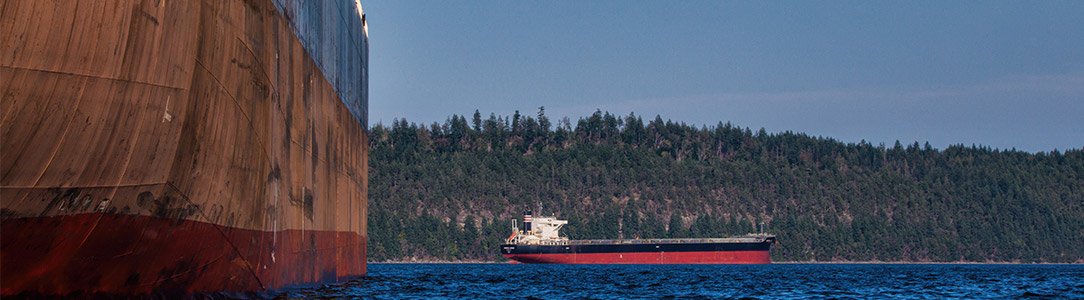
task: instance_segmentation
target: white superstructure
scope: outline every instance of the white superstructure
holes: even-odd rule
[[[524,216],[523,229],[521,230],[517,225],[513,218],[512,227],[513,234],[506,241],[511,244],[537,244],[541,245],[550,244],[567,244],[570,240],[566,237],[559,236],[559,230],[569,222],[566,220],[560,220],[555,217],[532,217],[530,212],[526,212]]]

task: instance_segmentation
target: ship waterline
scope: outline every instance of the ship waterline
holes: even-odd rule
[[[365,274],[367,195],[367,40],[360,6],[352,0],[307,2],[283,0],[220,1],[58,1],[0,0],[0,150],[0,295],[65,295],[75,293],[137,294],[187,292],[260,291],[307,283],[340,281]]]

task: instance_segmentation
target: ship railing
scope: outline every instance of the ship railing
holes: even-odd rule
[[[656,239],[609,239],[587,240],[570,240],[562,238],[558,240],[541,240],[511,241],[509,243],[529,245],[583,245],[606,244],[676,244],[699,243],[758,243],[768,241],[775,235],[757,234],[724,238],[678,238]]]
[[[515,243],[513,244],[532,245],[568,245],[570,244],[568,240],[528,240],[523,242]]]
[[[715,238],[684,238],[662,239],[613,239],[591,240],[571,240],[567,244],[578,245],[607,244],[668,244],[701,243],[752,243],[764,242],[770,236],[751,236],[749,237]]]

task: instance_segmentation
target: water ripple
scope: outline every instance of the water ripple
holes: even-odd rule
[[[859,264],[784,264],[747,266],[671,265],[531,265],[491,264],[369,264],[369,277],[343,283],[284,290],[281,296],[288,298],[313,298],[317,297],[395,299],[516,298],[539,299],[607,299],[652,298],[685,299],[743,298],[750,299],[783,298],[818,299],[828,298],[849,299],[880,298],[923,299],[961,298],[974,299],[1000,298],[1058,299],[1065,298],[1084,298],[1084,265],[881,265]]]

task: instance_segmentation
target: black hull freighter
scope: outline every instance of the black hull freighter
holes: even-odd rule
[[[558,236],[559,229],[568,222],[551,217],[532,218],[531,213],[526,212],[524,218],[522,230],[513,222],[513,233],[501,247],[502,255],[515,262],[526,263],[589,264],[767,264],[771,262],[769,252],[770,248],[776,241],[775,236],[763,234],[752,234],[736,237],[720,238],[668,239],[575,240]]]

